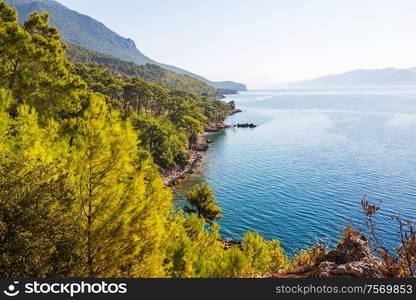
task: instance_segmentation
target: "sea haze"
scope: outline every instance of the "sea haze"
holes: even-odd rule
[[[388,217],[397,213],[404,218],[416,219],[416,88],[391,88],[387,89],[331,89],[252,91],[231,97],[244,112],[226,119],[229,124],[244,122],[257,123],[259,127],[252,129],[231,129],[208,136],[215,141],[207,153],[201,170],[178,190],[175,197],[177,206],[185,205],[184,194],[193,183],[207,180],[215,193],[218,203],[223,209],[224,217],[220,222],[223,238],[240,240],[246,231],[257,231],[268,239],[279,239],[286,250],[292,254],[319,239],[328,239],[334,244],[338,239],[342,228],[348,223],[363,227],[360,201],[366,194],[370,202],[383,201],[381,211],[377,219],[379,233],[389,247],[395,247],[399,242],[397,236],[397,224]]]

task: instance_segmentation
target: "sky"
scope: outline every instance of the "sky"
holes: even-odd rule
[[[68,7],[95,18],[120,35],[133,39],[141,52],[157,61],[177,66],[215,81],[232,80],[246,83],[250,88],[269,87],[286,82],[310,79],[325,75],[340,73],[355,69],[368,69],[392,67],[405,68],[416,66],[416,1],[412,0],[241,0],[121,0],[114,1],[104,0],[57,0]]]

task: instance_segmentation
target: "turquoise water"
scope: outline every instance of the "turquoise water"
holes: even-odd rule
[[[380,236],[385,240],[387,246],[394,247],[398,242],[396,225],[388,216],[399,214],[405,218],[416,219],[416,88],[383,90],[369,89],[333,90],[293,90],[253,91],[230,97],[243,112],[227,119],[228,125],[243,122],[257,123],[260,127],[253,129],[229,129],[220,133],[211,134],[209,138],[215,141],[207,153],[200,172],[187,181],[176,194],[176,205],[184,204],[184,193],[194,183],[206,180],[214,190],[217,201],[223,210],[224,217],[220,222],[223,238],[239,240],[246,231],[257,231],[268,239],[279,239],[286,250],[292,254],[318,240],[323,239],[336,242],[344,225],[348,223],[363,227],[360,202],[365,194],[371,202],[383,201],[381,213],[377,218]]]

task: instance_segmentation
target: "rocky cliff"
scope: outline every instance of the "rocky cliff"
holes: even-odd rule
[[[264,277],[287,278],[368,278],[383,278],[381,261],[374,256],[370,248],[368,239],[364,236],[352,230],[350,230],[342,239],[340,243],[331,251],[323,251],[315,264],[311,266],[301,267],[297,269],[266,276]]]

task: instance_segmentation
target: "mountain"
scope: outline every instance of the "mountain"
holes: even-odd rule
[[[19,14],[19,18],[21,22],[27,19],[31,12],[47,12],[51,14],[50,24],[59,28],[64,41],[87,48],[92,50],[119,58],[126,61],[131,61],[139,65],[148,64],[154,64],[171,71],[198,79],[218,89],[242,91],[246,90],[246,85],[230,81],[220,82],[213,82],[203,77],[177,67],[157,62],[146,56],[138,50],[133,40],[125,38],[114,32],[98,21],[86,15],[84,15],[72,10],[57,2],[52,0],[6,0],[9,4],[17,9]]]
[[[285,86],[290,87],[363,87],[392,86],[409,86],[416,85],[416,67],[412,68],[404,69],[389,68],[379,69],[359,69],[340,74],[324,76],[316,79],[290,83]]]
[[[66,43],[67,48],[66,55],[75,63],[82,63],[86,64],[91,63],[95,63],[103,65],[107,68],[121,74],[140,77],[145,80],[159,84],[169,89],[179,88],[198,94],[205,94],[217,98],[221,97],[223,95],[217,89],[198,79],[185,75],[176,73],[165,69],[157,65],[151,64],[138,65],[132,62],[128,62],[112,56],[104,54],[70,43]]]

